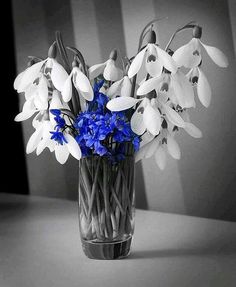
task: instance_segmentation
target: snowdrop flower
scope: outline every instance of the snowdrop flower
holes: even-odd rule
[[[104,79],[108,81],[115,81],[120,80],[123,74],[122,70],[118,68],[115,64],[115,62],[117,58],[117,51],[115,50],[113,50],[110,55],[108,60],[106,62],[99,64],[94,65],[89,68],[89,76],[91,80],[95,78],[101,74],[103,74]]]
[[[53,126],[49,120],[44,120],[37,125],[35,132],[31,136],[27,144],[26,151],[27,154],[34,152],[36,149],[36,154],[39,155],[47,146],[52,152],[54,149],[56,158],[62,165],[67,161],[70,153],[74,157],[79,160],[81,157],[81,151],[79,146],[75,139],[68,133],[63,134],[58,131],[53,131]],[[55,143],[53,144],[52,139]]]
[[[179,145],[175,139],[174,136],[175,132],[171,132],[166,128],[162,130],[161,134],[156,137],[151,141],[142,147],[140,149],[137,153],[135,159],[136,163],[140,160],[154,156],[156,162],[158,166],[163,171],[166,165],[167,158],[166,154],[168,153],[170,155],[175,159],[179,160],[181,156],[181,153]]]
[[[109,101],[107,104],[107,108],[112,111],[120,111],[128,109],[134,107],[138,102],[139,104],[131,118],[131,127],[134,132],[139,135],[143,134],[147,130],[153,135],[158,135],[160,131],[162,122],[162,115],[165,115],[170,122],[179,127],[184,127],[185,123],[179,114],[175,110],[170,107],[170,102],[167,102],[167,97],[161,97],[157,98],[155,91],[154,93],[150,93],[149,98],[145,97],[141,99],[136,99],[129,97],[118,97]]]
[[[187,68],[192,68],[197,67],[200,63],[202,59],[201,53],[201,49],[204,48],[214,63],[221,67],[227,67],[228,65],[228,61],[226,56],[218,48],[211,46],[205,44],[200,40],[202,32],[202,28],[198,26],[195,26],[193,30],[193,37],[190,41],[190,42],[176,50],[173,55],[173,58],[179,67],[183,66]]]
[[[179,70],[174,74],[166,73],[162,73],[160,76],[152,78],[148,80],[143,82],[140,86],[137,91],[137,95],[143,95],[148,93],[153,90],[157,90],[156,91],[158,95],[159,92],[166,93],[173,103],[177,105],[181,106],[181,108],[186,108],[195,107],[194,94],[193,88],[189,82],[187,77]]]
[[[108,97],[112,98],[118,95],[122,96],[131,96],[132,84],[128,76],[126,74],[122,79],[113,83],[108,90],[107,95]]]
[[[53,43],[48,52],[48,58],[39,62],[35,63],[24,71],[18,75],[14,82],[14,87],[17,91],[18,93],[25,92],[37,79],[41,77],[42,74],[47,74],[47,70],[48,68],[50,72],[49,72],[51,80],[53,84],[56,89],[61,90],[64,83],[68,76],[68,75],[63,66],[58,63],[55,58],[56,58],[56,43]]]
[[[23,121],[29,118],[36,112],[43,111],[47,110],[48,106],[48,81],[46,77],[41,73],[39,73],[38,78],[32,83],[28,84],[24,91],[26,101],[25,102],[23,106],[22,112],[21,112],[15,117],[15,121]]]
[[[72,70],[70,74],[67,78],[62,87],[61,91],[63,99],[66,102],[70,101],[72,97],[72,83],[78,92],[84,99],[88,101],[92,101],[94,96],[92,87],[91,86],[89,79],[87,78],[85,74],[83,74],[79,67],[78,63],[75,59],[72,64]]]
[[[26,147],[26,153],[28,154],[34,152],[36,149],[36,154],[39,155],[41,154],[43,150],[47,147],[51,147],[49,148],[52,152],[53,148],[53,145],[51,145],[51,136],[50,131],[53,130],[53,127],[50,121],[48,120],[44,120],[40,122],[39,121],[35,128],[35,132],[30,137]]]
[[[55,156],[58,162],[62,164],[64,164],[67,160],[70,154],[75,158],[78,160],[80,160],[82,156],[81,150],[78,144],[74,138],[73,136],[66,132],[63,133],[59,131],[55,131],[50,133],[52,134],[51,139],[52,139],[56,141],[55,148]]]
[[[131,78],[137,74],[141,68],[143,63],[145,63],[145,68],[148,74],[149,74],[153,77],[159,76],[162,72],[164,66],[169,72],[176,73],[177,69],[176,63],[174,61],[170,55],[159,47],[159,46],[155,44],[156,40],[156,36],[154,31],[151,31],[149,42],[146,47],[141,50],[135,57],[132,62],[128,71],[128,75],[130,79]]]
[[[190,83],[191,83],[197,87],[197,94],[199,99],[203,106],[207,107],[205,108],[209,107],[211,100],[211,94],[212,96],[211,88],[207,79],[200,67],[195,67],[190,70],[186,76],[188,77]]]

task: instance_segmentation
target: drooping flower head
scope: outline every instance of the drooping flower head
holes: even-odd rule
[[[135,57],[132,62],[128,71],[128,75],[130,79],[131,78],[137,74],[142,66],[143,62],[145,64],[145,68],[147,73],[153,77],[159,76],[162,72],[164,66],[167,70],[173,73],[176,73],[177,69],[177,65],[176,64],[170,55],[159,47],[156,43],[156,36],[154,31],[151,31],[149,36],[148,43]]]

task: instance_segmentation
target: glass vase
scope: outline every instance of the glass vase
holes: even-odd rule
[[[134,227],[135,196],[134,189],[134,156],[128,156],[117,163],[112,163],[108,157],[91,156],[80,160],[79,165],[79,221],[80,233],[83,251],[87,257],[95,259],[117,259],[125,257],[129,255]]]

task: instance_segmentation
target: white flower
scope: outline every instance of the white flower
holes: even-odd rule
[[[138,53],[133,60],[128,71],[128,75],[130,79],[131,78],[138,73],[144,61],[145,63],[145,68],[148,74],[149,74],[153,77],[159,76],[162,72],[164,66],[169,72],[176,73],[177,69],[176,63],[174,61],[170,55],[155,44],[151,43],[148,43],[147,46]]]
[[[126,74],[122,79],[113,83],[108,90],[107,95],[108,97],[112,98],[118,95],[122,96],[131,96],[132,84],[130,80]]]
[[[49,148],[51,152],[55,150],[55,156],[58,162],[62,164],[64,164],[67,160],[70,154],[79,161],[81,157],[82,156],[80,148],[78,144],[74,138],[68,133],[64,133],[64,137],[66,142],[62,144],[57,143],[51,139],[52,134],[49,132],[53,131],[53,127],[50,121],[49,120],[45,120],[37,124],[35,131],[31,136],[27,144],[26,151],[27,154],[34,152],[36,149],[36,155],[40,155],[43,150],[47,147]]]
[[[26,86],[24,91],[26,100],[23,106],[22,112],[18,114],[15,118],[15,121],[23,121],[31,117],[35,112],[47,110],[48,106],[48,82],[45,76],[41,73],[39,73],[38,78],[31,83]]]
[[[145,145],[140,148],[136,155],[135,160],[137,162],[140,160],[154,156],[155,160],[155,161],[160,169],[162,170],[165,168],[166,164],[167,156],[166,158],[166,153],[170,154],[173,158],[179,160],[181,156],[181,154],[179,146],[174,137],[175,132],[170,132],[169,129],[163,129],[159,135]]]
[[[192,69],[191,69],[186,76],[187,76],[189,80],[192,84],[197,86],[197,94],[199,99],[203,106],[207,107],[205,108],[209,107],[211,100],[211,94],[212,96],[211,88],[207,79],[205,75],[201,69],[199,68],[201,67],[196,67]]]
[[[94,96],[93,90],[90,83],[89,79],[82,72],[79,68],[76,63],[73,62],[73,68],[70,74],[67,78],[63,85],[61,90],[63,99],[66,102],[70,101],[72,97],[72,83],[77,90],[80,96],[81,95],[85,100],[89,101],[92,101]]]
[[[48,146],[52,146],[48,143],[51,141],[51,136],[50,131],[54,130],[53,129],[53,127],[50,121],[48,120],[44,120],[39,122],[38,122],[35,127],[35,131],[30,137],[26,147],[26,152],[27,154],[31,153],[36,150],[36,154],[38,155]]]
[[[109,101],[107,104],[107,108],[112,111],[120,111],[125,110],[131,108],[140,102],[140,103],[133,114],[131,118],[131,127],[134,132],[139,135],[143,134],[147,129],[152,135],[156,135],[160,132],[162,121],[164,115],[170,122],[179,127],[184,127],[185,123],[181,117],[175,110],[170,107],[170,102],[167,102],[167,98],[164,94],[164,97],[158,96],[160,97],[155,97],[151,99],[145,97],[141,99],[136,99],[129,97],[118,97]]]
[[[62,164],[64,164],[67,160],[69,156],[70,153],[75,159],[80,160],[82,156],[81,150],[77,142],[76,141],[73,136],[72,136],[68,133],[64,133],[64,136],[66,141],[67,142],[62,145],[58,143],[56,143],[55,148],[55,156],[58,162]]]
[[[115,64],[115,63],[117,56],[117,51],[115,50],[113,50],[110,55],[108,60],[103,63],[94,65],[89,68],[89,77],[91,80],[95,78],[101,74],[103,74],[104,79],[108,81],[115,81],[120,80],[123,74],[122,70],[118,68]]]
[[[49,74],[53,84],[55,88],[61,91],[63,85],[68,76],[68,74],[65,70],[62,65],[61,65],[53,58],[48,57],[48,58],[42,61],[36,63],[29,67],[24,71],[18,75],[14,82],[14,87],[17,91],[18,93],[25,92],[29,86],[33,84],[41,75],[45,73],[46,75],[46,68],[50,70]]]
[[[140,86],[137,91],[137,95],[142,95],[147,94],[151,91],[155,89],[158,94],[160,92],[167,93],[168,96],[175,105],[179,105],[182,108],[186,108],[195,107],[194,94],[193,89],[186,76],[179,70],[174,74],[166,73],[162,73],[159,77],[155,77],[143,82]]]
[[[206,51],[215,64],[216,64],[221,67],[226,67],[228,66],[228,62],[227,58],[223,53],[222,51],[215,47],[206,45],[198,38],[192,38],[189,43],[179,48],[174,52],[173,57],[173,58],[179,67],[183,66],[187,68],[192,68],[197,67],[200,63],[202,59],[201,52],[201,48],[203,47]]]

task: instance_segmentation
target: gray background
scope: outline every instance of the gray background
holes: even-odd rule
[[[137,207],[167,212],[222,219],[227,220],[236,220],[236,204],[235,200],[236,184],[236,134],[235,57],[233,42],[236,38],[235,16],[236,6],[235,1],[211,0],[198,1],[194,0],[178,0],[174,1],[166,0],[122,0],[118,1],[112,0],[49,0],[13,0],[13,9],[15,36],[15,46],[18,73],[26,67],[27,55],[46,56],[48,48],[54,39],[54,30],[61,30],[66,44],[71,46],[76,45],[82,52],[87,60],[88,64],[100,63],[107,58],[111,49],[118,47],[123,55],[131,56],[136,52],[139,33],[146,23],[156,17],[164,17],[168,16],[168,20],[163,21],[158,25],[160,43],[164,46],[175,29],[189,21],[196,20],[203,28],[203,42],[220,48],[229,58],[230,65],[228,69],[222,69],[216,66],[204,52],[203,68],[213,90],[212,105],[206,110],[197,100],[197,108],[191,112],[192,121],[203,131],[204,138],[200,139],[193,139],[182,131],[177,138],[183,155],[180,161],[174,161],[169,156],[166,170],[162,173],[156,166],[153,159],[143,161],[137,165],[136,189],[137,195]],[[45,152],[39,157],[33,154],[27,156],[27,165],[30,193],[40,195],[73,199],[77,198],[77,175],[78,163],[72,159],[62,167],[49,152]],[[179,36],[172,48],[176,48],[190,40],[190,32]],[[25,144],[33,131],[30,121],[23,123],[23,128]]]

